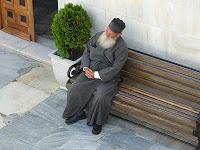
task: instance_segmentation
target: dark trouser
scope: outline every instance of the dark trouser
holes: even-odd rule
[[[88,125],[92,125],[95,123],[99,125],[103,125],[107,120],[110,110],[111,112],[112,101],[113,97],[117,94],[118,90],[118,84],[119,83],[114,80],[112,80],[108,82],[102,82],[101,80],[97,79],[89,79],[83,74],[85,73],[81,73],[75,82],[72,86],[72,87],[69,91],[67,97],[67,105],[65,109],[63,114],[63,118],[75,117],[80,115],[84,112],[86,113],[87,117],[87,123]]]

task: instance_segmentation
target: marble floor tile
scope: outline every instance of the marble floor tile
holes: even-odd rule
[[[38,67],[34,68],[29,72],[18,78],[16,80],[20,82],[35,88],[43,91],[50,94],[55,92],[59,87],[59,85],[56,81],[54,77],[53,71],[51,67],[52,66],[45,65],[41,65]]]
[[[29,114],[27,114],[23,116],[14,121],[9,125],[6,126],[0,130],[0,139],[7,138],[16,139],[27,143],[32,145],[36,143],[42,139],[43,138],[49,135],[55,130],[57,129],[57,125],[48,122],[42,118]],[[0,146],[1,148],[1,143]]]
[[[29,110],[50,96],[50,95],[42,91],[36,89],[25,84],[18,82],[11,82],[11,83],[7,85],[0,89],[0,112],[6,115],[8,115],[14,113],[23,113]]]
[[[118,149],[133,150],[146,150],[155,143],[151,142],[153,141],[144,140],[146,139],[135,136],[134,132],[126,129],[122,129],[121,131],[113,133],[113,134],[106,136],[102,137],[98,142],[106,146],[107,145],[108,145],[114,149]]]
[[[0,71],[1,69],[0,78],[0,88],[1,88],[9,83],[14,80],[18,77],[28,72],[33,68],[39,65],[39,63],[31,59],[29,59],[20,55],[13,53],[9,52],[8,48],[0,47]]]
[[[163,146],[159,144],[155,144],[151,146],[148,150],[173,150],[173,149]]]
[[[41,44],[42,45],[46,46],[52,49],[56,49],[55,42],[52,40],[54,39],[52,39],[48,36],[43,35],[39,35],[38,37],[37,35],[37,43]]]
[[[30,46],[30,42],[17,37],[10,34],[6,33],[2,31],[0,31],[0,45],[2,45],[15,50],[16,51],[20,51],[29,46]]]
[[[51,52],[55,50],[53,49],[52,51],[52,49],[40,44],[33,42],[31,42],[31,45],[27,47],[22,50],[21,51],[22,54],[29,57],[39,61],[42,62],[46,63],[47,64],[51,64],[51,61],[49,56],[47,55]]]

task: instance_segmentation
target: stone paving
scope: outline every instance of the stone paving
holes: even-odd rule
[[[82,120],[72,125],[66,125],[61,116],[67,101],[67,92],[58,88],[59,86],[54,79],[51,66],[42,63],[18,54],[5,47],[0,46],[0,78],[1,76],[0,85],[0,150],[192,150],[196,149],[192,146],[170,137],[114,116],[110,115],[108,121],[103,128],[101,135],[93,135],[91,132],[92,127],[86,126],[86,120]]]
[[[21,114],[29,110],[35,106],[48,97],[58,89],[58,85],[55,81],[51,68],[51,66],[43,64],[32,59],[29,59],[23,56],[13,53],[9,48],[0,47],[0,70],[1,68],[0,76],[1,80],[0,81],[0,115],[1,113],[0,120],[0,127],[4,127],[4,122],[2,121],[4,116],[17,113],[17,114]]]

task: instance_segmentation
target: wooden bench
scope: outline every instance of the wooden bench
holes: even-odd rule
[[[111,113],[118,116],[129,120],[166,134],[196,146],[199,150],[199,142],[200,130],[199,126],[200,114],[199,116],[200,108],[200,72],[163,60],[132,50],[129,50],[129,56],[127,62],[123,68],[122,72],[122,76],[123,80],[120,84],[120,88],[118,93],[115,97],[113,101],[112,109]],[[66,83],[68,89],[73,82],[75,78],[71,78],[67,84]]]

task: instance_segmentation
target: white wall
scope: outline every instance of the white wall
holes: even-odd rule
[[[59,0],[59,8],[63,7],[65,3],[70,2],[77,4],[82,4],[83,6],[88,12],[91,17],[93,24],[93,30],[94,32],[102,30],[108,25],[112,18],[117,17],[121,18],[125,22],[127,26],[124,32],[123,36],[127,43],[128,47],[165,59],[190,67],[195,69],[200,70],[200,0]]]

